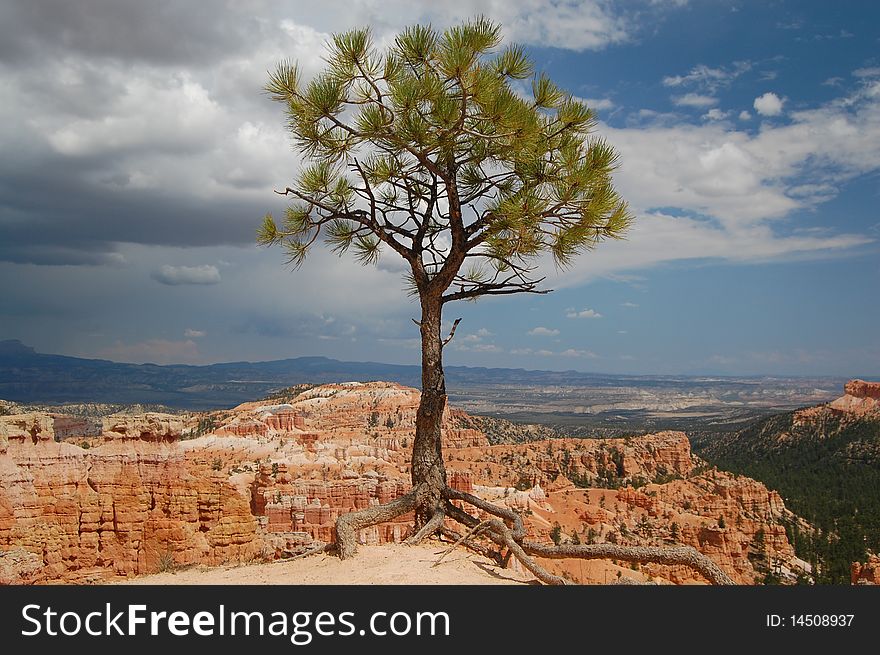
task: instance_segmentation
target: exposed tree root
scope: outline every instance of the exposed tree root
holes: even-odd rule
[[[423,540],[437,532],[443,524],[445,517],[445,512],[443,508],[439,508],[432,514],[430,519],[413,535],[403,542],[408,545],[419,545]]]
[[[335,543],[323,543],[303,552],[283,557],[272,561],[272,563],[278,563],[289,562],[305,558],[316,554],[323,553],[336,552],[338,545]]]
[[[522,545],[525,551],[539,557],[554,559],[574,558],[587,559],[613,559],[636,563],[652,563],[668,565],[682,565],[690,567],[701,574],[712,583],[718,585],[734,585],[735,583],[718,565],[709,558],[690,546],[660,547],[636,546],[624,546],[613,544],[568,545],[550,546],[524,541]]]
[[[534,557],[553,559],[577,558],[582,559],[611,559],[637,563],[651,563],[689,566],[715,585],[734,585],[734,581],[711,559],[689,546],[664,547],[624,546],[612,544],[567,545],[551,546],[525,540],[526,532],[521,515],[513,510],[495,505],[476,496],[446,487],[442,493],[446,500],[445,508],[436,508],[430,518],[406,543],[417,544],[437,532],[456,540],[452,547],[463,544],[505,566],[513,556],[541,582],[551,585],[567,584],[564,579],[549,572],[536,562]],[[420,485],[409,493],[386,504],[339,516],[336,527],[339,557],[344,560],[356,553],[358,530],[387,521],[416,509],[429,494],[428,485]],[[494,517],[481,521],[451,502],[455,500],[465,502]],[[481,545],[472,538],[482,534],[508,552],[504,554]],[[463,536],[444,526],[446,516],[470,529]],[[440,556],[438,564],[449,551]]]
[[[348,559],[357,553],[357,534],[359,530],[381,523],[386,522],[416,509],[427,490],[427,485],[420,485],[408,493],[393,500],[388,503],[341,515],[336,522],[336,534],[339,559]]]
[[[489,519],[488,528],[485,533],[490,539],[500,546],[506,546],[511,554],[515,557],[539,580],[549,585],[561,585],[566,584],[565,580],[548,572],[530,557],[521,547],[514,538],[514,533],[501,521],[497,519]],[[478,526],[481,522],[463,510],[450,503],[447,506],[447,512],[450,517],[472,529]],[[505,513],[513,511],[486,503],[491,506],[494,514],[500,512]],[[479,499],[482,504],[486,502]],[[518,521],[521,525],[521,517]]]

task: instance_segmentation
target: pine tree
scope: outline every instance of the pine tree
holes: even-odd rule
[[[384,505],[344,514],[337,521],[338,554],[344,558],[355,554],[357,531],[413,511],[416,518],[414,543],[442,529],[447,516],[473,529],[480,521],[450,501],[465,501],[497,518],[484,535],[509,550],[544,582],[564,583],[534,562],[527,552],[555,557],[541,545],[527,543],[519,514],[447,487],[440,428],[447,399],[441,354],[461,321],[457,319],[446,337],[441,332],[443,308],[450,303],[495,295],[548,292],[538,271],[539,258],[547,254],[561,268],[605,240],[622,238],[633,217],[613,185],[612,174],[619,162],[616,150],[594,134],[594,111],[534,69],[521,46],[502,46],[500,25],[480,17],[440,32],[422,24],[406,28],[384,52],[374,46],[368,28],[332,36],[325,71],[305,82],[294,62],[281,62],[271,75],[265,91],[283,105],[293,142],[307,162],[295,181],[278,193],[293,199],[281,221],[267,214],[257,236],[261,244],[283,246],[291,266],[298,267],[321,238],[339,254],[350,252],[362,264],[373,264],[386,255],[404,259],[410,291],[418,299],[422,362],[421,394],[411,459],[412,491]],[[529,98],[518,91],[524,82],[532,90]]]

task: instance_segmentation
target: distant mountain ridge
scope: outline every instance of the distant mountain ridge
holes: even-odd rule
[[[420,387],[420,366],[370,362],[346,362],[323,357],[304,357],[261,362],[232,362],[207,365],[174,365],[134,364],[40,353],[17,340],[0,341],[0,399],[25,403],[101,403],[163,405],[183,409],[212,409],[232,406],[273,392],[281,388],[303,383],[318,384],[348,381],[389,381],[413,387]],[[698,387],[711,388],[712,403],[732,408],[752,402],[762,402],[767,390],[776,391],[785,386],[785,378],[758,378],[711,376],[615,375],[574,371],[555,371],[457,366],[446,366],[447,387],[454,402],[462,403],[466,395],[475,393],[501,395],[517,403],[529,393],[539,405],[547,403],[547,390],[574,387],[587,388],[580,405],[596,400],[603,390],[617,389],[617,397],[639,397],[639,390],[674,396],[681,391],[685,396]],[[788,379],[791,394],[779,394],[777,408],[808,405],[834,396],[815,397],[815,384],[827,385],[832,379],[793,379]],[[469,407],[479,413],[478,404]]]
[[[384,380],[415,387],[420,386],[420,366],[370,362],[346,362],[323,357],[303,357],[262,362],[234,362],[205,365],[174,365],[134,364],[39,353],[17,340],[0,341],[0,398],[20,402],[95,402],[163,404],[168,406],[193,409],[231,406],[263,395],[281,387],[302,383]],[[486,383],[539,384],[545,385],[582,383],[599,386],[620,384],[621,379],[637,385],[640,380],[651,380],[652,385],[662,384],[663,377],[613,376],[572,371],[556,372],[519,369],[450,366],[445,369],[450,386]]]

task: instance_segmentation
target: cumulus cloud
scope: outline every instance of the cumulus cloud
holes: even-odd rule
[[[767,92],[755,99],[753,105],[757,113],[763,116],[777,116],[781,114],[784,100],[772,92]]]
[[[752,118],[751,113],[745,110],[743,110],[739,113],[738,117],[740,121],[747,121],[751,119]]]
[[[577,98],[582,102],[592,109],[599,111],[605,111],[614,108],[615,104],[611,99],[607,98],[592,99],[590,98]]]
[[[193,266],[180,266],[164,265],[158,270],[153,272],[152,278],[162,284],[173,286],[182,285],[211,285],[219,283],[221,279],[220,273],[216,266],[211,265]]]
[[[574,310],[570,310],[566,312],[566,317],[572,319],[583,319],[602,318],[602,314],[592,309],[587,308],[580,311]]]
[[[206,336],[207,332],[203,330],[199,330],[188,328],[184,331],[184,336],[188,338],[201,338]]]
[[[707,113],[702,116],[703,120],[716,121],[726,119],[730,112],[723,111],[717,108],[711,108]]]
[[[538,326],[528,331],[528,334],[532,336],[556,336],[560,333],[558,329],[549,328],[542,326]]]

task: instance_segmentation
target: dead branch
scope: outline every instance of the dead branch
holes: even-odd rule
[[[489,526],[490,521],[483,521],[472,528],[465,534],[463,535],[448,548],[444,551],[432,566],[435,567],[441,563],[445,556],[470,537],[476,535],[483,529]]]
[[[465,539],[460,544],[480,555],[490,560],[494,561],[502,568],[506,568],[506,561],[499,552],[472,540]],[[461,540],[461,535],[453,530],[444,526],[438,530],[438,534],[455,541]]]
[[[444,347],[452,340],[455,334],[457,328],[462,319],[463,318],[457,318],[454,322],[449,335],[444,341],[443,339],[442,346]]]

